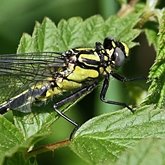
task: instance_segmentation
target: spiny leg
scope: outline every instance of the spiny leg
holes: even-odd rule
[[[75,126],[75,127],[70,136],[70,140],[71,139],[74,132],[78,129],[79,125],[74,121],[67,116],[61,111],[57,108],[59,108],[63,105],[69,103],[71,101],[75,101],[83,95],[86,94],[90,93],[96,86],[98,83],[97,81],[95,82],[94,83],[84,87],[80,89],[74,93],[73,93],[66,98],[65,98],[54,104],[54,109],[57,113],[58,114],[66,120]]]
[[[134,112],[134,110],[125,103],[115,101],[109,100],[108,100],[104,97],[106,97],[106,95],[109,85],[109,75],[105,77],[101,91],[100,96],[101,101],[102,101],[106,103],[111,104],[122,106],[127,108],[132,112]],[[123,78],[124,80],[125,82],[125,78]]]
[[[146,80],[146,77],[137,77],[131,78],[127,78],[123,76],[118,74],[119,73],[111,72],[110,75],[111,75],[118,80],[122,82],[127,82],[139,80]]]

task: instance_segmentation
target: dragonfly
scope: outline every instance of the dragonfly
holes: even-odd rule
[[[55,101],[52,108],[57,114],[65,119],[78,128],[78,124],[66,115],[60,108],[65,104],[69,108],[75,103],[90,93],[102,82],[102,88],[100,92],[100,100],[105,103],[112,104],[128,108],[131,112],[135,111],[125,103],[110,100],[105,97],[109,86],[110,76],[122,82],[133,81],[117,73],[117,69],[120,68],[125,61],[129,54],[129,49],[127,45],[110,37],[106,37],[103,42],[96,42],[94,47],[90,48],[75,48],[62,52],[37,52],[14,54],[8,54],[0,55],[0,87],[1,91],[0,98],[0,114],[4,114],[9,110],[16,110],[25,113],[31,112],[31,105],[39,103],[45,103],[53,98]]]

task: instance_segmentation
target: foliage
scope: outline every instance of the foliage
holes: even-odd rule
[[[74,17],[67,20],[61,20],[56,26],[49,18],[45,18],[41,24],[37,22],[34,29],[32,36],[25,34],[22,37],[18,48],[18,52],[63,51],[74,47],[85,46],[93,47],[96,41],[101,41],[107,36],[113,36],[114,38],[124,42],[131,48],[138,44],[134,41],[144,30],[146,34],[148,43],[153,44],[157,55],[155,62],[151,68],[148,80],[151,84],[148,90],[148,96],[144,99],[142,104],[137,108],[135,113],[133,114],[126,109],[101,115],[88,121],[77,130],[74,135],[69,146],[73,151],[83,159],[90,164],[129,164],[141,161],[141,164],[145,164],[150,163],[150,158],[152,158],[152,163],[163,164],[164,161],[157,161],[161,157],[159,154],[155,154],[155,149],[159,148],[162,155],[164,154],[165,120],[165,84],[165,25],[165,9],[156,9],[156,3],[150,4],[152,3],[148,0],[147,5],[143,4],[135,4],[125,16],[120,12],[119,16],[111,16],[105,20],[100,16],[96,15],[84,20],[79,17]],[[31,161],[31,157],[38,153],[36,151],[34,155],[28,153],[37,142],[51,134],[49,129],[52,124],[56,124],[57,116],[51,111],[47,111],[40,109],[38,114],[33,113],[26,115],[19,113],[14,113],[14,125],[1,115],[0,119],[0,164],[36,164],[36,161]],[[148,25],[148,23],[155,25],[157,25],[155,29]],[[156,34],[159,29],[158,35]]]

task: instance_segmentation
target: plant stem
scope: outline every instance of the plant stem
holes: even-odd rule
[[[30,151],[25,154],[25,155],[27,158],[38,155],[39,154],[49,151],[55,151],[53,150],[68,146],[69,145],[71,141],[68,139],[67,140],[61,141],[54,143],[46,145],[41,146]]]

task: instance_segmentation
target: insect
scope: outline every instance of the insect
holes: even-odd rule
[[[4,87],[4,92],[0,95],[2,101],[0,105],[0,114],[4,114],[6,112],[10,109],[15,110],[19,110],[26,113],[31,111],[31,105],[40,102],[45,102],[53,97],[56,100],[53,107],[56,112],[65,119],[77,127],[79,125],[64,114],[64,113],[60,108],[64,105],[68,105],[64,108],[68,108],[85,96],[91,92],[97,87],[100,82],[102,82],[102,88],[100,93],[100,97],[101,101],[109,104],[113,104],[121,106],[126,107],[133,112],[133,109],[125,103],[118,102],[106,99],[106,95],[109,84],[110,76],[111,76],[123,82],[130,81],[132,79],[128,79],[116,73],[117,68],[119,68],[124,62],[128,55],[129,51],[128,47],[122,42],[117,41],[108,37],[104,39],[103,43],[96,42],[94,48],[79,48],[71,49],[67,51],[63,52],[53,52],[31,53],[18,54],[0,55],[0,84],[8,85],[9,89],[15,88],[14,93],[11,90],[7,91]],[[7,98],[8,95],[14,96],[8,99]],[[1,85],[2,90],[3,92],[3,85]]]

